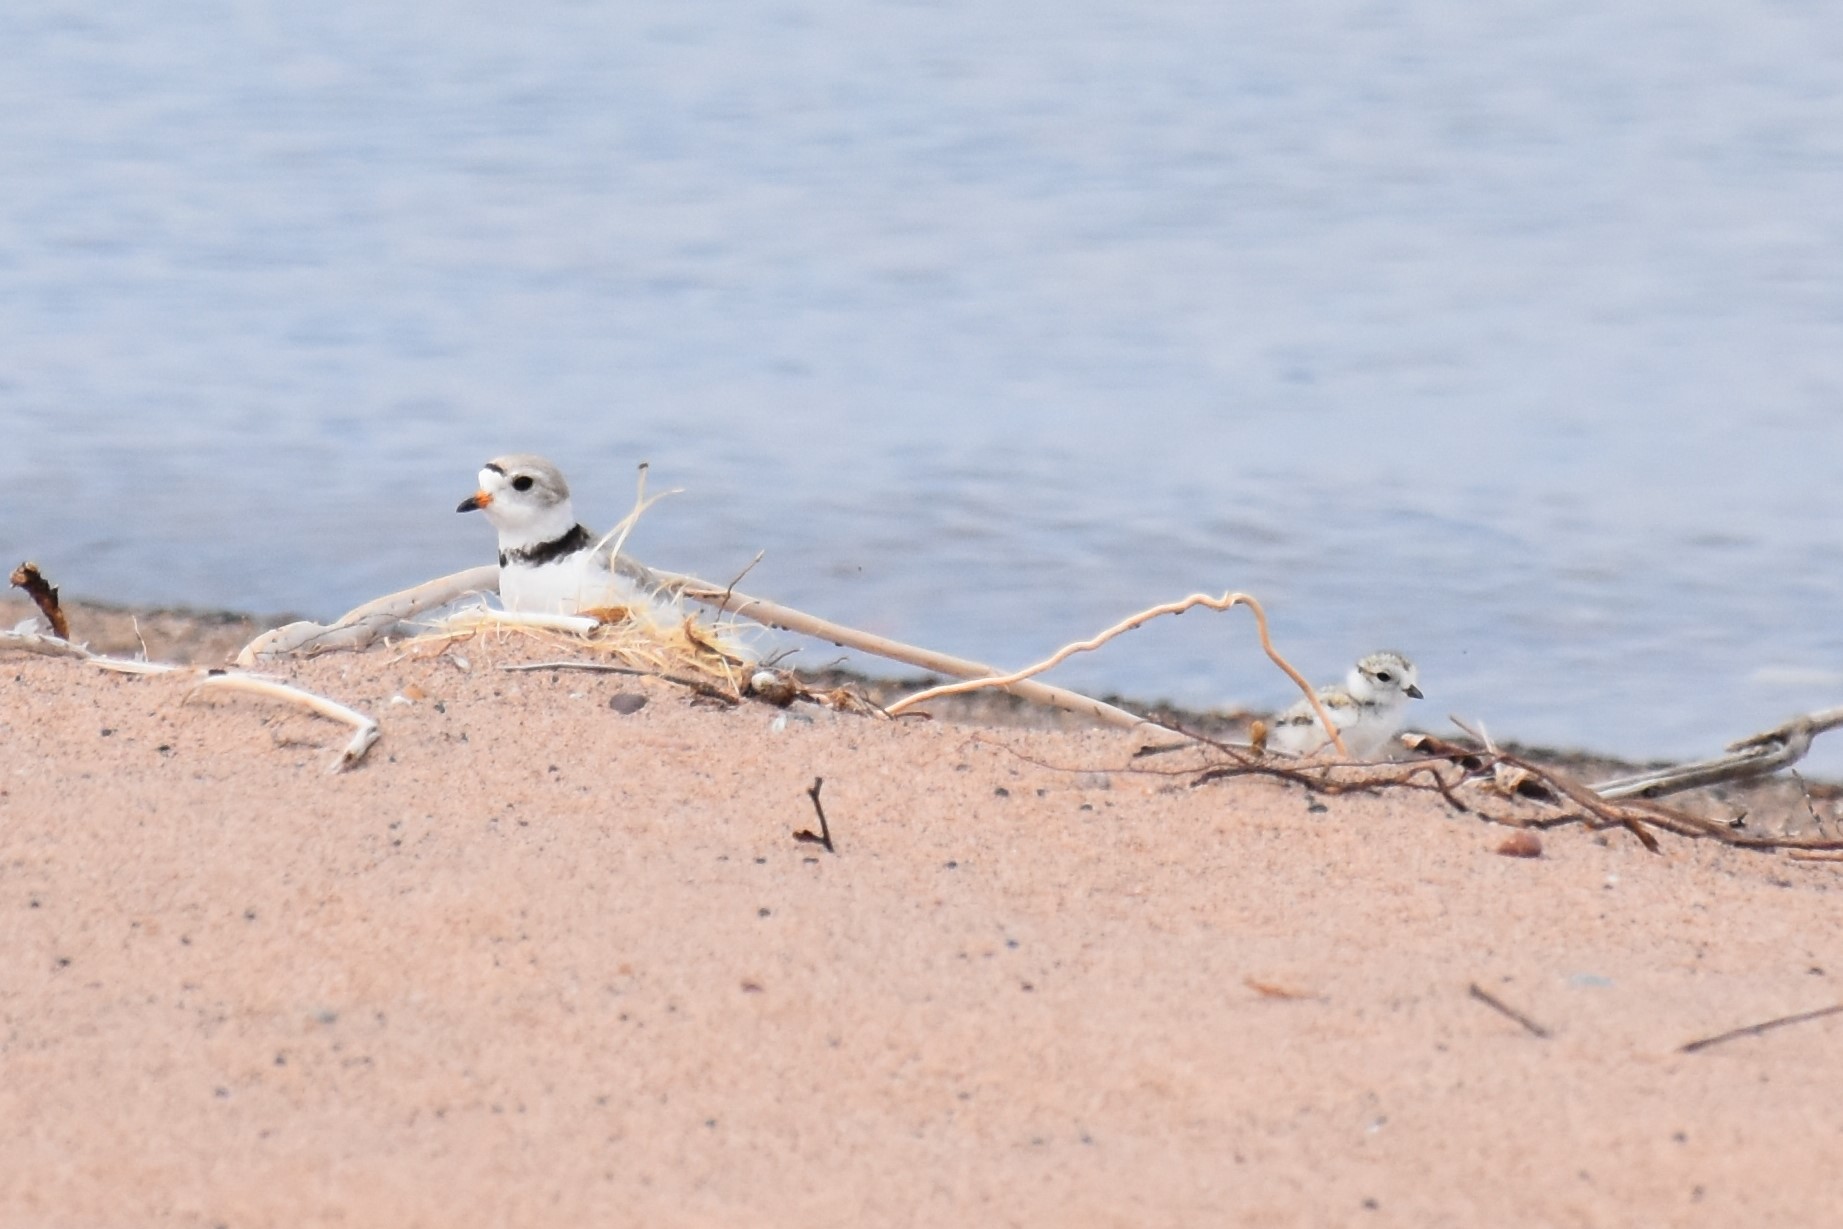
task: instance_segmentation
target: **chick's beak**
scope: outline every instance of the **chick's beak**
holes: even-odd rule
[[[459,504],[456,511],[461,512],[484,509],[492,502],[493,496],[485,490],[480,490]]]
[[[1405,690],[1405,694],[1412,698],[1419,699],[1424,698],[1423,694],[1417,685],[1410,684]]]

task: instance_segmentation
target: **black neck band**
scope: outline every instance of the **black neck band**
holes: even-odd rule
[[[580,523],[558,538],[529,547],[499,551],[499,565],[503,567],[516,563],[531,566],[539,566],[550,563],[588,547],[591,543],[590,531]]]

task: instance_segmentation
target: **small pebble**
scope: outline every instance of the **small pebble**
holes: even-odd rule
[[[1540,837],[1536,833],[1525,830],[1520,830],[1507,837],[1496,849],[1496,853],[1503,856],[1522,858],[1535,858],[1542,856],[1542,845]]]

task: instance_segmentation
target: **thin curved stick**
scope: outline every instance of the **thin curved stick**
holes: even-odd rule
[[[80,660],[105,671],[134,675],[161,675],[192,674],[198,676],[186,698],[205,690],[238,690],[299,704],[318,714],[351,725],[356,732],[330,770],[336,772],[357,764],[378,740],[382,728],[377,720],[334,700],[273,679],[239,672],[204,672],[196,667],[113,657],[94,653],[83,646],[28,633],[0,633],[0,647]]]
[[[207,690],[225,690],[240,691],[297,704],[317,714],[353,727],[354,735],[328,770],[338,772],[357,764],[380,738],[381,727],[378,720],[331,699],[279,681],[247,674],[231,673],[212,675],[200,679],[188,693],[188,697]]]
[[[1154,606],[1126,618],[1091,639],[1066,645],[1044,661],[1009,674],[944,684],[912,694],[886,707],[891,716],[929,700],[991,687],[1004,688],[1023,681],[1049,669],[1078,653],[1091,651],[1157,617],[1168,614],[1180,614],[1199,605],[1221,612],[1238,605],[1246,606],[1254,616],[1264,653],[1295,682],[1303,692],[1340,755],[1349,755],[1337,729],[1311,685],[1273,646],[1265,613],[1256,598],[1241,592],[1228,592],[1219,597],[1198,593],[1181,600]]]

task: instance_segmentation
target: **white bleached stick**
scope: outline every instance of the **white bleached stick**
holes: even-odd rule
[[[71,643],[54,637],[31,632],[9,631],[0,633],[0,649],[13,649],[41,655],[70,658],[87,662],[102,669],[118,673],[141,675],[163,674],[188,668],[172,664],[113,657],[95,653],[84,645]]]
[[[271,679],[237,672],[205,673],[194,667],[110,657],[93,653],[85,647],[31,633],[0,632],[0,649],[14,649],[46,655],[73,658],[110,672],[135,675],[161,675],[190,672],[201,675],[187,697],[202,690],[237,690],[299,704],[320,715],[352,725],[356,732],[330,771],[338,771],[358,763],[380,737],[381,729],[377,720],[326,697]]]
[[[1775,728],[1732,743],[1724,756],[1655,770],[1592,785],[1592,790],[1603,798],[1616,799],[1640,796],[1653,798],[1726,781],[1765,775],[1802,760],[1815,736],[1843,725],[1843,706],[1797,717]]]
[[[94,660],[97,656],[84,647],[53,636],[32,632],[12,630],[0,632],[0,648],[11,649],[45,656],[64,657],[88,661]]]
[[[237,658],[238,664],[247,668],[265,660],[344,649],[363,649],[378,641],[395,625],[427,610],[454,602],[473,592],[497,592],[499,571],[495,565],[485,565],[454,573],[361,605],[330,625],[301,620],[261,634],[243,648]]]
[[[352,726],[356,732],[328,771],[338,772],[357,764],[380,738],[380,725],[376,719],[328,698],[276,680],[240,673],[207,675],[193,687],[186,698],[206,690],[239,691],[297,704],[317,714]]]

